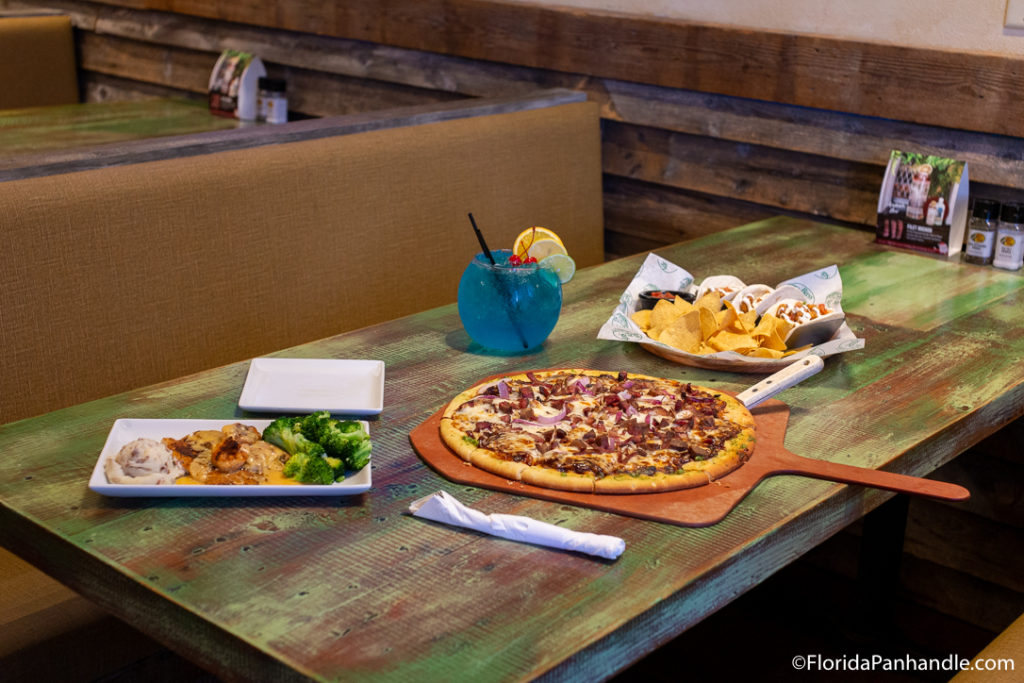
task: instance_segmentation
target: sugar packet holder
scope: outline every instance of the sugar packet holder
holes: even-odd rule
[[[511,540],[589,554],[615,560],[625,549],[625,541],[616,537],[575,531],[522,516],[502,514],[486,514],[466,506],[446,492],[440,491],[413,501],[409,507],[410,513],[418,517],[475,530],[484,533]]]
[[[686,291],[694,287],[695,279],[687,270],[652,253],[645,260],[621,296],[614,311],[598,332],[597,339],[635,342],[662,347],[676,355],[691,356],[696,359],[718,359],[739,365],[748,364],[755,366],[765,363],[765,358],[749,357],[731,350],[702,355],[689,354],[652,339],[646,335],[631,317],[640,307],[640,293],[653,290],[669,290]],[[842,282],[837,265],[831,265],[780,282],[775,288],[788,284],[799,288],[809,303],[823,302],[831,309],[841,312]],[[857,337],[844,321],[837,333],[828,341],[787,357],[785,363],[791,362],[810,354],[826,357],[864,347],[864,340]]]

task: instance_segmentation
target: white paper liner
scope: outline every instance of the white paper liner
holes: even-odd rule
[[[740,364],[765,364],[766,358],[752,357],[731,351],[700,355],[690,354],[650,338],[629,317],[640,308],[639,293],[650,290],[664,290],[687,291],[694,283],[694,277],[684,269],[652,253],[646,259],[621,296],[618,304],[610,317],[599,330],[597,339],[638,342],[657,345],[681,355],[691,355],[697,359],[721,359]],[[829,308],[841,312],[842,281],[836,264],[779,282],[775,287],[790,284],[799,288],[809,303],[825,303]],[[855,336],[845,321],[831,340],[787,357],[783,361],[788,363],[810,354],[826,357],[864,347],[864,340]]]
[[[471,529],[511,540],[584,553],[615,560],[625,550],[625,542],[620,538],[571,530],[522,516],[499,514],[488,515],[468,507],[446,492],[441,491],[413,501],[408,510],[415,516]]]

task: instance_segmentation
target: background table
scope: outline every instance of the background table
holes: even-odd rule
[[[708,615],[889,497],[885,492],[792,476],[775,476],[762,483],[721,523],[704,529],[684,528],[453,484],[429,469],[411,449],[407,434],[453,395],[483,376],[511,369],[576,366],[664,375],[728,390],[741,390],[759,377],[673,365],[632,344],[594,338],[643,259],[643,254],[580,271],[566,287],[562,319],[541,351],[525,357],[494,357],[470,346],[453,305],[284,351],[282,357],[381,358],[387,363],[384,413],[372,423],[374,488],[352,498],[222,499],[110,499],[88,492],[86,482],[112,422],[117,417],[224,418],[245,416],[236,406],[249,363],[244,362],[0,427],[0,542],[140,628],[226,678],[253,680],[309,676],[322,678],[507,680],[540,676],[592,680],[609,676]],[[1023,277],[875,246],[869,233],[784,218],[753,224],[658,251],[699,278],[722,272],[769,284],[834,263],[840,266],[850,327],[867,342],[865,349],[829,359],[821,373],[779,396],[792,410],[785,447],[801,455],[923,476],[1024,411]],[[622,536],[628,548],[615,562],[505,541],[409,517],[408,503],[441,488],[483,511],[520,514],[579,530]]]
[[[237,129],[247,124],[236,119],[211,114],[206,103],[184,99],[161,98],[141,101],[115,102],[96,102],[5,110],[0,111],[0,180],[57,172],[63,167],[74,170],[92,156],[115,156],[121,147],[158,138],[169,138]]]
[[[83,103],[29,108],[0,111],[0,149],[10,155],[44,152],[149,138],[237,128],[241,122],[236,119],[211,114],[206,103],[182,99],[155,99],[140,101]]]

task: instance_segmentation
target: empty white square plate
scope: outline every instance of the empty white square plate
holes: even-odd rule
[[[365,416],[379,414],[383,409],[384,362],[377,360],[256,358],[251,361],[249,371],[239,401],[239,407],[244,410],[267,412],[309,412],[324,410],[338,414]]]

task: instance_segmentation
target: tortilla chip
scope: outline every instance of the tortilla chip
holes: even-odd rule
[[[685,352],[700,355],[732,350],[751,357],[779,358],[805,349],[786,349],[785,338],[794,325],[785,319],[769,314],[759,317],[755,309],[741,313],[728,301],[723,301],[719,292],[709,291],[692,305],[677,295],[672,302],[664,299],[658,301],[652,309],[638,310],[630,317],[650,338]]]
[[[694,307],[691,303],[676,295],[673,302],[673,307],[678,315],[683,315],[691,311]]]
[[[712,337],[719,329],[715,314],[711,311],[705,308],[695,309],[699,316],[699,321],[702,339],[706,341]]]
[[[737,314],[735,309],[730,302],[724,302],[724,307],[715,314],[716,323],[719,329],[723,329],[732,325],[737,320]]]
[[[759,315],[755,309],[752,309],[744,313],[738,313],[739,318],[747,332],[753,332],[754,329],[758,320]]]
[[[719,351],[727,351],[758,346],[757,341],[751,336],[747,334],[739,334],[725,330],[721,330],[708,340],[709,345]]]
[[[719,293],[712,291],[708,291],[698,300],[692,305],[696,308],[705,308],[714,313],[720,311],[722,307],[722,300]]]
[[[789,322],[770,314],[765,314],[761,319],[752,332],[752,336],[759,341],[759,345],[773,350],[782,351],[786,350],[785,338],[792,326]]]
[[[725,329],[738,334],[749,334],[753,332],[755,328],[755,324],[758,317],[756,311],[750,311],[746,313],[740,313],[730,301],[724,301],[722,310],[716,314],[719,329]]]
[[[785,356],[791,355],[812,348],[813,344],[808,344],[801,347],[786,350],[782,355]]]
[[[631,320],[639,326],[642,330],[646,330],[650,328],[652,309],[641,309],[632,314]]]
[[[659,334],[658,341],[690,353],[697,353],[702,340],[701,317],[699,309],[691,311],[679,317]]]
[[[678,317],[673,303],[666,300],[662,300],[657,302],[651,311],[650,322],[651,331],[655,330],[659,331],[669,326]],[[655,334],[650,335],[656,339]]]

